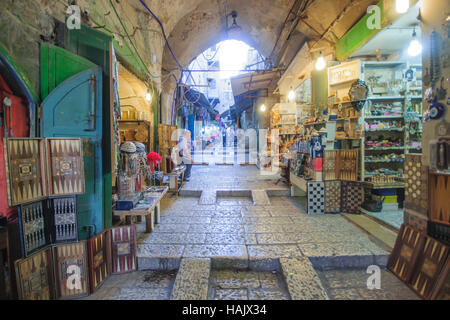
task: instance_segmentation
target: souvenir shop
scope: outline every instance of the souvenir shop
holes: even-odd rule
[[[289,169],[289,182],[292,187],[292,195],[306,197],[308,214],[337,213],[367,214],[379,222],[398,230],[403,222],[405,203],[405,184],[409,183],[406,177],[408,170],[414,170],[416,180],[420,174],[411,166],[422,154],[422,129],[424,121],[443,116],[438,109],[425,114],[422,105],[422,77],[430,76],[422,73],[422,58],[420,50],[420,25],[417,19],[419,9],[417,4],[358,48],[339,62],[321,52],[312,53],[309,64],[303,67],[295,79],[301,79],[300,83],[286,81],[282,85],[289,87],[286,102],[274,106],[270,112],[271,129],[279,129],[282,167]],[[420,195],[421,190],[416,190],[414,196]],[[308,51],[302,49],[304,56]]]
[[[156,151],[157,119],[156,112],[159,100],[154,84],[146,80],[125,58],[131,56],[127,48],[117,44],[111,35],[84,26],[79,30],[65,31],[63,45],[57,45],[42,41],[40,45],[40,93],[36,93],[12,56],[0,44],[0,109],[1,113],[0,152],[5,160],[0,162],[0,299],[44,300],[53,299],[75,299],[94,293],[110,275],[137,271],[136,244],[136,223],[145,220],[146,232],[152,232],[155,224],[159,222],[159,203],[168,191],[177,187],[181,169],[168,178],[176,187],[163,185],[165,172],[161,171],[162,157]],[[160,139],[171,133],[170,127],[166,134],[160,133]]]

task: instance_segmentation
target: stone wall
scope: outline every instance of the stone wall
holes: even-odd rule
[[[26,0],[2,0],[2,6],[0,12],[0,45],[4,47],[24,73],[31,83],[33,90],[39,94],[40,82],[40,52],[39,43],[44,39],[51,42],[55,41],[55,19],[65,22],[67,6],[67,1],[43,0],[34,1]],[[161,91],[161,66],[163,50],[165,45],[158,25],[147,13],[135,9],[126,0],[119,3],[115,1],[113,3],[134,45],[149,71],[148,79],[154,82],[159,92]],[[118,46],[115,51],[120,52],[120,47],[125,44],[132,49],[132,54],[135,53],[133,46],[130,42],[111,5],[109,0],[81,0],[76,2],[81,7],[83,23],[91,27],[113,34]]]

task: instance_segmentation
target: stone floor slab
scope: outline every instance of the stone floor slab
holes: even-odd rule
[[[173,300],[204,300],[208,299],[208,288],[211,266],[211,259],[190,259],[184,258],[180,264],[180,268],[177,274],[170,299]]]
[[[305,257],[297,257],[293,258],[280,258],[281,271],[284,278],[290,295],[293,300],[329,300],[328,295],[310,261]]]

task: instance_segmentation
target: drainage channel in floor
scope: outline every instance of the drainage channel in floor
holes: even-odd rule
[[[291,300],[285,284],[279,272],[275,271],[260,271],[224,269],[226,270],[212,270],[210,275],[208,295],[208,299],[213,300]]]
[[[376,282],[373,273],[367,273],[367,269],[336,269],[334,270],[316,270],[320,280],[328,295],[331,300],[416,300],[420,299],[413,291],[389,271],[385,269],[380,269],[380,288],[376,288]],[[368,288],[368,283],[373,289]]]

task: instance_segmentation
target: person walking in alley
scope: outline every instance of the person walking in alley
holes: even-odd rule
[[[182,162],[186,167],[184,178],[185,181],[189,181],[191,175],[191,171],[193,162],[191,155],[191,133],[189,130],[185,130],[182,136],[180,137],[179,142],[179,154],[181,158]]]

